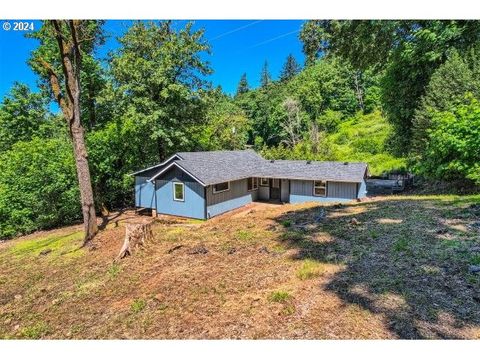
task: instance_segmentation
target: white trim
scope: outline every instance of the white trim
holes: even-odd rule
[[[267,178],[261,177],[260,180],[259,186],[268,187],[269,187],[269,178]],[[262,180],[266,180],[267,184],[265,185],[266,184],[262,184]]]
[[[173,166],[176,166],[186,173],[202,185],[205,186],[206,186],[206,184],[195,176],[189,172],[184,168],[182,166],[175,162],[172,163],[163,169],[148,180],[150,182],[154,180],[160,175]]]
[[[247,191],[250,192],[258,190],[258,177],[251,177],[247,178]],[[248,184],[250,179],[252,179],[252,188],[250,189],[248,188]],[[256,182],[256,187],[255,185]]]
[[[327,197],[327,193],[328,181],[324,180],[313,180],[313,196],[318,197]],[[324,188],[325,190],[325,194],[323,195],[318,195],[315,193],[315,189],[321,189]],[[324,182],[325,184],[325,186],[315,186],[315,182]]]
[[[185,202],[185,184],[182,182],[173,182],[173,200],[176,201],[181,202]],[[177,185],[181,185],[182,187],[182,199],[177,199],[176,196],[175,186]]]
[[[176,157],[180,160],[182,160],[182,158],[177,154],[175,154],[163,162],[159,164],[146,168],[142,170],[137,171],[133,173],[129,174],[129,176],[133,176],[140,173],[156,168],[164,165],[174,158]]]
[[[228,191],[230,191],[230,181],[225,181],[228,185],[227,189],[218,191],[215,190],[215,185],[226,183],[225,182],[215,183],[217,184],[212,184],[212,190],[213,194],[216,194]]]

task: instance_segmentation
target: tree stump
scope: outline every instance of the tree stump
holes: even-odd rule
[[[116,259],[119,260],[129,255],[132,255],[132,250],[139,246],[143,247],[147,242],[153,239],[153,234],[151,226],[153,222],[136,222],[134,223],[127,223],[126,228],[125,239],[122,247]]]

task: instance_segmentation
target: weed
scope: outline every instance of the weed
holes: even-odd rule
[[[404,237],[401,237],[394,243],[393,248],[396,252],[405,252],[409,247],[409,243],[408,238]]]
[[[21,331],[21,336],[28,339],[39,339],[46,335],[50,332],[50,328],[47,324],[43,322],[42,322],[37,323],[37,324],[23,328]]]
[[[297,242],[304,240],[304,234],[300,232],[296,231],[287,231],[286,233],[282,234],[282,240],[286,241]]]
[[[247,230],[239,230],[236,235],[237,239],[244,241],[246,241],[251,240],[254,236],[254,235],[251,231]]]
[[[108,269],[108,273],[109,275],[112,279],[116,277],[119,273],[121,271],[121,267],[116,263],[113,263]]]
[[[370,231],[370,236],[373,240],[378,239],[379,235],[377,231],[373,229],[371,230]]]
[[[277,291],[271,292],[268,298],[271,302],[285,303],[286,302],[292,298],[292,296],[286,291],[281,290]]]
[[[287,305],[282,309],[281,314],[287,316],[291,315],[295,313],[295,307],[292,305]]]
[[[146,305],[146,301],[143,299],[135,299],[132,303],[130,308],[133,313],[138,313],[145,309]]]
[[[319,276],[323,274],[324,273],[324,269],[322,265],[312,260],[305,260],[304,262],[303,260],[301,267],[298,269],[296,274],[299,279],[304,280],[314,278]]]
[[[480,265],[480,254],[476,254],[472,256],[471,256],[470,260],[470,264],[475,265]]]
[[[290,220],[285,220],[280,223],[285,227],[291,227],[292,223]]]

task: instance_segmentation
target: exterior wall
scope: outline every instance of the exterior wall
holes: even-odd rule
[[[313,181],[309,180],[290,180],[290,203],[315,202],[347,202],[357,198],[357,183],[353,183],[333,182],[329,181],[327,187],[327,196],[323,197],[313,196]]]
[[[363,198],[367,196],[367,187],[365,179],[359,185],[358,189],[358,193],[357,197],[359,198]]]
[[[155,180],[155,184],[157,201],[156,208],[158,213],[201,219],[205,219],[205,206],[204,187],[189,176],[177,168],[175,166]],[[184,183],[184,191],[185,189],[184,201],[177,201],[173,200],[173,182],[180,182]]]
[[[281,182],[281,189],[280,200],[283,202],[287,202],[289,201],[290,189],[289,191],[290,186],[289,181],[288,179],[282,179]]]
[[[260,178],[259,180],[258,198],[260,200],[269,200],[270,196],[270,190],[269,186],[261,186],[260,183]]]
[[[247,179],[239,180],[230,182],[230,190],[214,194],[213,191],[213,186],[208,186],[206,190],[207,218],[212,217],[245,205],[258,199],[258,190],[248,191],[247,188]]]
[[[135,207],[151,208],[155,208],[155,195],[154,184],[147,181],[152,176],[135,176]]]

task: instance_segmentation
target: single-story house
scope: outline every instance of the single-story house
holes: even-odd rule
[[[135,178],[135,206],[139,208],[150,208],[157,214],[166,214],[201,219],[207,219],[255,201],[273,201],[289,203],[318,202],[343,202],[366,197],[366,179],[368,172],[367,164],[359,162],[326,162],[291,160],[267,160],[251,150],[237,151],[180,152],[175,154],[160,164],[141,170],[132,174]]]

